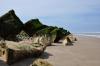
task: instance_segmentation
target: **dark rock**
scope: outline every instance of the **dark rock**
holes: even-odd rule
[[[30,20],[24,24],[24,30],[29,36],[33,36],[37,31],[42,29],[48,26],[42,24],[39,20],[40,19],[32,19]]]
[[[62,28],[55,27],[51,26],[49,26],[45,28],[36,32],[37,37],[38,36],[42,36],[46,35],[48,39],[49,36],[50,40],[51,43],[57,42],[64,37],[70,34],[70,32]]]
[[[49,45],[54,42],[54,41],[56,37],[56,33],[51,32],[58,27],[55,27],[49,26],[41,30],[37,31],[35,35],[41,37],[45,37],[46,40],[43,42],[46,43],[47,41],[48,45]]]
[[[66,36],[72,33],[70,33],[70,32],[62,28],[58,28],[53,31],[52,32],[56,33],[56,39],[54,40],[55,44],[57,42],[59,42],[59,40],[60,40]]]
[[[14,11],[15,10],[10,10],[9,12],[4,15],[0,17],[0,37],[1,37],[8,40],[10,39],[10,40],[16,36],[22,29],[23,23],[21,21],[16,15]]]

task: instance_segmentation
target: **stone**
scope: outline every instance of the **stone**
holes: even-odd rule
[[[11,64],[12,64],[18,61],[22,60],[26,58],[33,57],[31,58],[35,57],[33,58],[38,58],[44,51],[46,48],[46,46],[43,46],[41,45],[37,47],[33,45],[35,44],[24,44],[26,43],[22,44],[15,42],[9,41],[5,41],[7,42],[6,45],[8,47],[5,47],[1,45],[0,46],[0,55],[3,59],[4,57],[3,61],[10,65]]]
[[[44,25],[38,20],[40,19],[32,19],[30,20],[24,24],[24,26],[23,30],[31,37],[39,30],[40,30],[46,27],[46,25]]]
[[[0,37],[5,38],[3,39],[8,39],[9,40],[10,38],[10,41],[13,37],[14,39],[19,32],[20,34],[20,32],[22,29],[23,24],[21,20],[17,17],[14,11],[15,10],[10,10],[9,12],[4,15],[0,17]]]
[[[75,37],[71,34],[68,35],[64,37],[66,38],[64,38],[62,43],[64,46],[68,45],[72,45],[72,43],[73,43],[77,40],[76,37]]]
[[[34,41],[32,42],[36,44],[47,45],[45,46],[51,45],[52,42],[51,41],[50,37],[45,35],[40,35],[42,36],[34,36],[32,40]]]
[[[48,62],[41,59],[36,59],[38,60],[33,61],[32,65],[29,66],[54,66]]]
[[[66,46],[68,42],[67,39],[64,39],[62,43],[65,47]]]

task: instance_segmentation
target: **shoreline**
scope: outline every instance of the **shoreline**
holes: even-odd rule
[[[81,34],[77,36],[82,36],[85,37],[83,36],[87,37],[98,38],[100,39],[100,35],[89,35]]]

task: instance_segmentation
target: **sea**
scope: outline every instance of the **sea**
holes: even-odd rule
[[[93,37],[100,38],[100,32],[92,32],[88,33],[77,33],[76,35],[82,36],[86,36]]]

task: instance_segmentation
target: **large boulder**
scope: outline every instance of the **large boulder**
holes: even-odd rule
[[[33,43],[37,44],[35,45],[39,44],[48,46],[49,45],[50,46],[52,42],[51,39],[52,41],[51,36],[47,36],[46,34],[44,35],[37,35],[39,36],[34,35],[32,39]]]
[[[51,31],[52,36],[54,37],[55,36],[54,42],[57,43],[55,42],[59,42],[59,40],[60,40],[64,37],[72,33],[70,33],[70,32],[62,28],[55,28],[55,29]]]
[[[56,34],[52,32],[55,28],[58,28],[56,27],[49,26],[45,28],[36,32],[35,36],[39,37],[39,35],[42,39],[45,38],[44,43],[47,43],[48,45],[52,45],[50,44],[53,43],[56,37]]]
[[[77,41],[77,38],[71,34],[70,34],[66,36],[65,36],[62,43],[63,43],[64,46],[69,45],[73,45],[74,42]]]
[[[44,28],[48,26],[42,24],[39,20],[40,19],[32,19],[30,20],[24,24],[24,31],[31,37],[39,30],[43,29]]]
[[[33,44],[35,43],[30,44],[24,43],[24,44],[16,42],[10,41],[1,41],[0,44],[0,56],[2,59],[0,60],[2,60],[8,64],[12,64],[18,61],[22,60],[26,58],[32,58],[30,57],[34,58],[32,57],[37,58],[38,58],[44,51],[46,48],[46,46],[41,45],[37,44],[40,45],[38,47]]]
[[[64,37],[70,34],[70,32],[62,28],[61,28],[50,26],[47,27],[41,30],[37,31],[35,35],[40,36],[44,36],[45,34],[48,39],[49,37],[49,42],[52,43],[57,42]]]
[[[10,10],[9,12],[4,15],[0,17],[0,37],[4,38],[5,39],[9,39],[7,40],[14,38],[22,29],[23,23],[21,21],[16,15],[14,11],[15,10]]]

